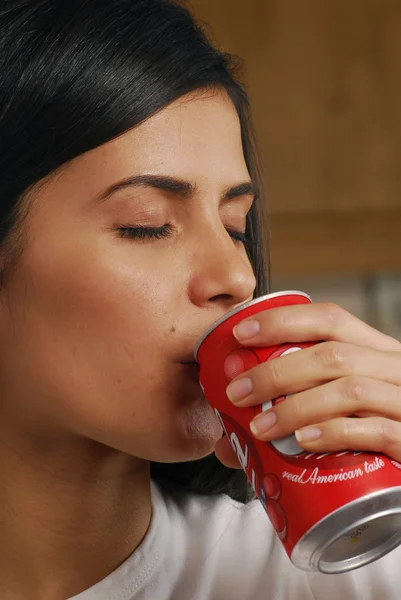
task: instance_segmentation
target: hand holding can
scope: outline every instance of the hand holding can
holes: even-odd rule
[[[233,327],[244,319],[262,311],[281,306],[311,303],[310,298],[301,292],[284,292],[259,298],[232,311],[216,323],[197,344],[196,355],[201,367],[200,382],[245,472],[293,563],[301,569],[337,573],[359,567],[380,557],[401,543],[401,471],[398,464],[383,454],[362,452],[337,452],[321,454],[303,451],[292,435],[282,439],[265,442],[255,439],[250,430],[250,424],[256,414],[269,410],[275,404],[286,400],[283,396],[255,407],[237,407],[227,399],[226,388],[232,379],[262,363],[314,345],[315,341],[279,344],[267,347],[242,347],[233,336]]]

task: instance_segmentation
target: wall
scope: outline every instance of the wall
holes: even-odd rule
[[[375,277],[289,277],[279,278],[274,282],[273,291],[289,289],[298,289],[304,291],[310,295],[313,301],[320,302],[330,301],[334,302],[379,330],[401,341],[401,277],[380,275]]]
[[[246,65],[243,77],[248,86],[267,184],[268,201],[271,212],[273,265],[277,275],[374,274],[380,272],[401,273],[401,0],[246,0],[189,0],[188,4],[199,18],[209,23],[220,47],[240,56]]]

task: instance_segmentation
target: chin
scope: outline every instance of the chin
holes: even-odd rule
[[[188,440],[190,449],[192,450],[193,455],[190,459],[202,458],[213,452],[217,441],[222,437],[223,431],[220,423],[213,410],[208,403],[205,409],[205,405],[201,406],[194,410],[189,411],[188,414],[184,415],[183,421],[185,438]]]
[[[222,437],[223,431],[221,426],[213,410],[204,398],[202,402],[185,410],[179,415],[178,426],[178,430],[174,436],[173,444],[174,448],[174,457],[166,460],[166,462],[183,462],[201,459],[213,453],[217,441]]]
[[[213,453],[217,442],[222,437],[223,431],[221,425],[213,410],[203,395],[196,398],[182,403],[174,411],[169,410],[164,414],[164,418],[159,419],[152,424],[144,423],[143,431],[132,431],[129,421],[125,421],[124,426],[120,424],[108,436],[90,435],[86,434],[85,436],[109,447],[142,460],[164,463],[173,463],[184,462],[201,459]],[[103,426],[102,431],[107,430],[107,426]]]

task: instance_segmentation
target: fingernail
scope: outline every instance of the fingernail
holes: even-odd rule
[[[235,403],[245,398],[250,395],[253,390],[253,383],[251,379],[247,377],[245,377],[238,380],[231,382],[227,388],[226,393],[228,397],[231,402]]]
[[[258,321],[254,320],[248,320],[240,323],[234,327],[233,332],[235,338],[239,341],[244,341],[253,338],[260,330],[260,325]]]
[[[254,435],[259,435],[265,433],[271,429],[276,423],[277,417],[275,412],[267,412],[269,413],[264,413],[254,419],[250,424],[250,429]]]
[[[298,442],[308,442],[318,440],[322,435],[322,430],[318,428],[305,428],[307,429],[303,429],[295,431],[295,436]]]

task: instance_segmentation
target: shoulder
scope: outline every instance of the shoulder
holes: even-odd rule
[[[242,552],[244,543],[258,547],[259,541],[263,536],[263,548],[266,553],[272,552],[276,544],[276,537],[269,521],[259,501],[254,500],[245,505],[236,501],[224,494],[213,496],[205,496],[193,494],[188,494],[179,499],[163,494],[163,500],[170,518],[175,522],[179,521],[184,528],[192,535],[196,535],[198,542],[202,542],[206,546],[215,545],[217,541],[220,543],[219,548],[226,547],[236,551],[237,545]]]
[[[184,562],[179,584],[179,588],[186,590],[184,598],[203,598],[202,591],[206,581],[210,595],[206,598],[230,598],[230,600],[257,600],[261,598],[274,598],[274,600],[313,600],[305,574],[293,567],[275,533],[263,508],[257,499],[245,505],[235,501],[226,495],[209,497],[190,494],[179,500],[167,496],[163,496],[174,540],[170,548],[173,554],[180,554]],[[180,598],[178,588],[175,598]],[[295,588],[300,594],[294,593]],[[269,594],[266,595],[267,585]]]

